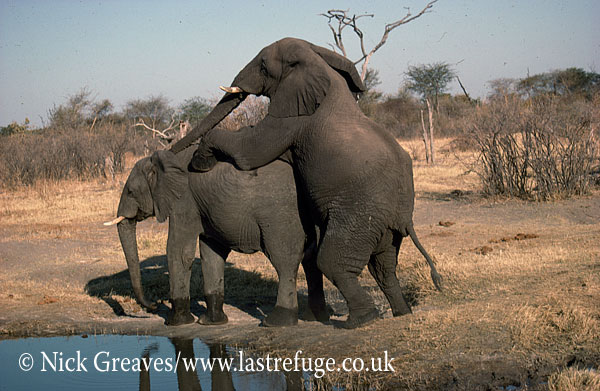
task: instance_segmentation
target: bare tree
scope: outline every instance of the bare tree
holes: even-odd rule
[[[433,111],[430,104],[429,99],[426,99],[426,102],[428,110],[428,115],[429,125],[430,126],[426,127],[424,119],[424,111],[420,109],[421,122],[423,131],[422,136],[425,147],[426,158],[426,162],[433,164],[435,163],[434,140],[434,132]]]
[[[425,149],[426,161],[429,165],[430,161],[430,148],[428,132],[424,119],[424,111],[420,109],[420,114],[423,133],[422,132],[422,137],[424,144]]]
[[[141,117],[138,122],[133,125],[133,127],[141,127],[152,132],[153,137],[158,136],[158,141],[163,147],[167,147],[172,143],[177,141],[184,137],[187,133],[190,127],[190,122],[181,120],[177,121],[173,115],[170,123],[163,129],[161,130],[147,125]]]
[[[343,56],[347,57],[347,53],[344,44],[342,36],[343,31],[346,27],[350,27],[359,38],[362,57],[353,63],[356,65],[363,61],[361,72],[361,79],[364,80],[369,62],[373,54],[378,50],[386,43],[391,31],[402,25],[410,22],[428,12],[438,0],[433,0],[428,2],[422,10],[415,15],[411,14],[410,9],[406,8],[407,12],[405,16],[394,22],[385,25],[384,32],[379,42],[370,50],[366,49],[364,41],[364,34],[357,24],[357,21],[361,18],[374,16],[374,14],[353,15],[349,17],[349,10],[331,9],[321,15],[328,19],[328,23],[333,35],[335,44],[334,49],[338,48],[341,52]]]

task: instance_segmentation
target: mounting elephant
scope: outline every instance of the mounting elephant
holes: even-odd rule
[[[227,93],[203,121],[185,137],[174,145],[170,151],[177,152],[187,147],[197,138],[202,137],[191,163],[192,167],[200,171],[210,170],[218,159],[231,159],[241,170],[250,170],[266,165],[288,150],[291,154],[293,166],[298,179],[298,189],[308,200],[313,220],[319,228],[317,266],[337,287],[346,299],[350,314],[343,327],[352,328],[363,325],[377,318],[378,313],[370,297],[358,283],[358,276],[366,265],[390,303],[394,316],[410,313],[410,309],[403,296],[395,273],[399,248],[403,237],[410,236],[429,264],[434,284],[440,289],[441,279],[428,255],[419,242],[412,223],[414,200],[412,164],[410,157],[390,134],[365,116],[356,104],[356,96],[365,90],[352,62],[329,50],[299,39],[285,38],[266,47],[240,71],[229,88],[222,87]],[[267,116],[255,126],[242,128],[233,133],[212,128],[244,100],[248,94],[267,96],[271,99]]]
[[[326,321],[329,316],[325,306],[322,275],[316,266],[314,225],[302,221],[300,202],[297,195],[292,168],[288,163],[278,160],[252,172],[239,171],[230,163],[219,163],[208,173],[190,173],[187,169],[193,151],[189,150],[176,155],[166,151],[160,151],[136,163],[128,178],[121,195],[116,219],[106,224],[118,224],[118,232],[127,263],[135,295],[141,305],[153,309],[154,305],[145,298],[141,281],[136,235],[136,223],[155,215],[159,223],[169,218],[167,254],[172,308],[166,323],[172,325],[192,323],[193,317],[190,312],[190,281],[197,240],[200,238],[201,263],[207,307],[207,312],[198,319],[200,324],[220,324],[228,322],[223,310],[224,292],[224,262],[231,250],[246,253],[261,251],[270,259],[278,274],[279,282],[276,307],[262,323],[267,326],[283,326],[297,324],[298,310],[296,287],[297,270],[301,261],[307,278],[309,297],[309,310],[317,320]]]

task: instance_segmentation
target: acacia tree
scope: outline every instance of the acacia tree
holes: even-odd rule
[[[409,90],[418,94],[424,101],[428,99],[437,113],[438,107],[438,99],[440,95],[447,91],[449,83],[456,77],[455,72],[450,65],[444,62],[438,62],[431,64],[426,64],[415,66],[409,66],[405,74],[407,79],[406,85]]]
[[[424,118],[423,110],[421,110],[421,119],[423,131],[423,139],[425,146],[427,162],[435,163],[434,144],[434,128],[433,113],[438,111],[438,97],[447,90],[449,83],[457,76],[449,64],[441,62],[430,64],[425,64],[417,66],[409,66],[405,74],[407,78],[406,86],[409,90],[414,92],[421,96],[427,107],[429,123],[429,129],[426,128]]]
[[[194,97],[185,100],[179,107],[180,112],[180,119],[184,121],[188,121],[193,126],[200,122],[212,109],[213,105],[205,99],[200,97]]]
[[[533,75],[519,80],[517,87],[518,91],[528,97],[548,94],[560,96],[569,96],[578,95],[586,99],[591,100],[595,92],[600,91],[600,74],[593,72],[588,72],[580,68],[571,67],[563,70],[557,70],[550,72]]]
[[[358,60],[354,61],[355,66],[362,62],[361,70],[361,80],[365,80],[367,73],[369,61],[374,53],[378,50],[386,43],[391,31],[402,25],[410,22],[418,18],[429,11],[438,0],[433,0],[428,2],[422,10],[415,15],[411,14],[410,9],[406,8],[407,12],[405,16],[391,23],[386,24],[381,39],[369,50],[366,49],[364,39],[364,33],[358,26],[357,21],[362,18],[367,17],[374,17],[374,14],[353,15],[349,17],[349,10],[331,9],[321,15],[327,18],[329,27],[333,35],[334,41],[333,50],[339,49],[343,56],[347,58],[347,54],[342,35],[344,30],[349,26],[358,37],[362,55]]]

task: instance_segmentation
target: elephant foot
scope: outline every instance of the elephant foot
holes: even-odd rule
[[[165,323],[168,326],[178,326],[186,324],[194,323],[194,318],[190,311],[190,302],[188,297],[184,299],[175,299],[171,300],[172,304],[172,308],[170,311]]]
[[[157,304],[152,304],[152,305],[145,308],[146,312],[153,314],[159,311],[157,310],[159,309]]]
[[[159,306],[155,303],[151,302],[144,298],[142,298],[139,302],[140,305],[148,312],[153,313],[157,311],[158,307]]]
[[[214,316],[210,316],[207,314],[203,314],[198,318],[197,323],[201,324],[202,325],[220,325],[225,324],[228,322],[228,318],[226,314],[224,313],[219,314],[221,315]]]
[[[313,306],[306,307],[302,315],[302,319],[306,321],[317,321],[323,323],[328,323],[330,319],[330,313],[326,305],[321,305],[313,307]]]
[[[353,329],[365,326],[373,322],[380,317],[377,309],[373,309],[365,314],[361,315],[355,315],[351,313],[348,318],[345,322],[341,323],[339,327],[346,329]]]
[[[392,312],[393,316],[396,317],[402,316],[404,315],[411,314],[412,312],[411,308],[407,306],[406,307],[402,307],[399,309],[394,309]]]
[[[224,324],[228,322],[228,316],[223,312],[224,296],[221,294],[207,294],[206,297],[207,312],[201,315],[198,319],[198,323],[202,325],[220,325]]]
[[[194,323],[195,320],[192,314],[188,312],[187,314],[178,314],[171,311],[165,323],[168,326],[180,326],[182,325]]]
[[[206,172],[211,170],[215,166],[217,162],[216,158],[212,152],[209,147],[201,143],[198,148],[194,153],[190,163],[190,165],[195,171],[202,172]]]
[[[264,327],[281,327],[297,325],[298,321],[297,309],[289,309],[277,306],[276,306],[272,312],[262,321],[261,325]]]
[[[387,295],[392,311],[393,316],[396,317],[404,315],[411,314],[412,312],[411,308],[406,299],[398,287],[398,290],[391,292]]]

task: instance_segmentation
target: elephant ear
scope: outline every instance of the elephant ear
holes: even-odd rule
[[[319,55],[322,59],[326,61],[329,66],[336,70],[339,74],[343,76],[347,83],[349,88],[353,94],[365,93],[366,89],[353,63],[345,57],[328,49],[316,45],[310,44],[312,50]]]
[[[326,95],[330,85],[329,77],[320,64],[308,63],[296,64],[290,69],[280,82],[275,93],[271,98],[269,106],[269,114],[274,117],[281,118],[310,115],[314,113],[322,102]]]
[[[173,153],[169,151],[164,150],[155,152],[151,158],[153,166],[153,173],[149,179],[150,186],[154,202],[155,213],[156,217],[159,222],[164,222],[171,213],[177,200],[179,200],[185,191],[188,185],[187,169],[180,164]]]

